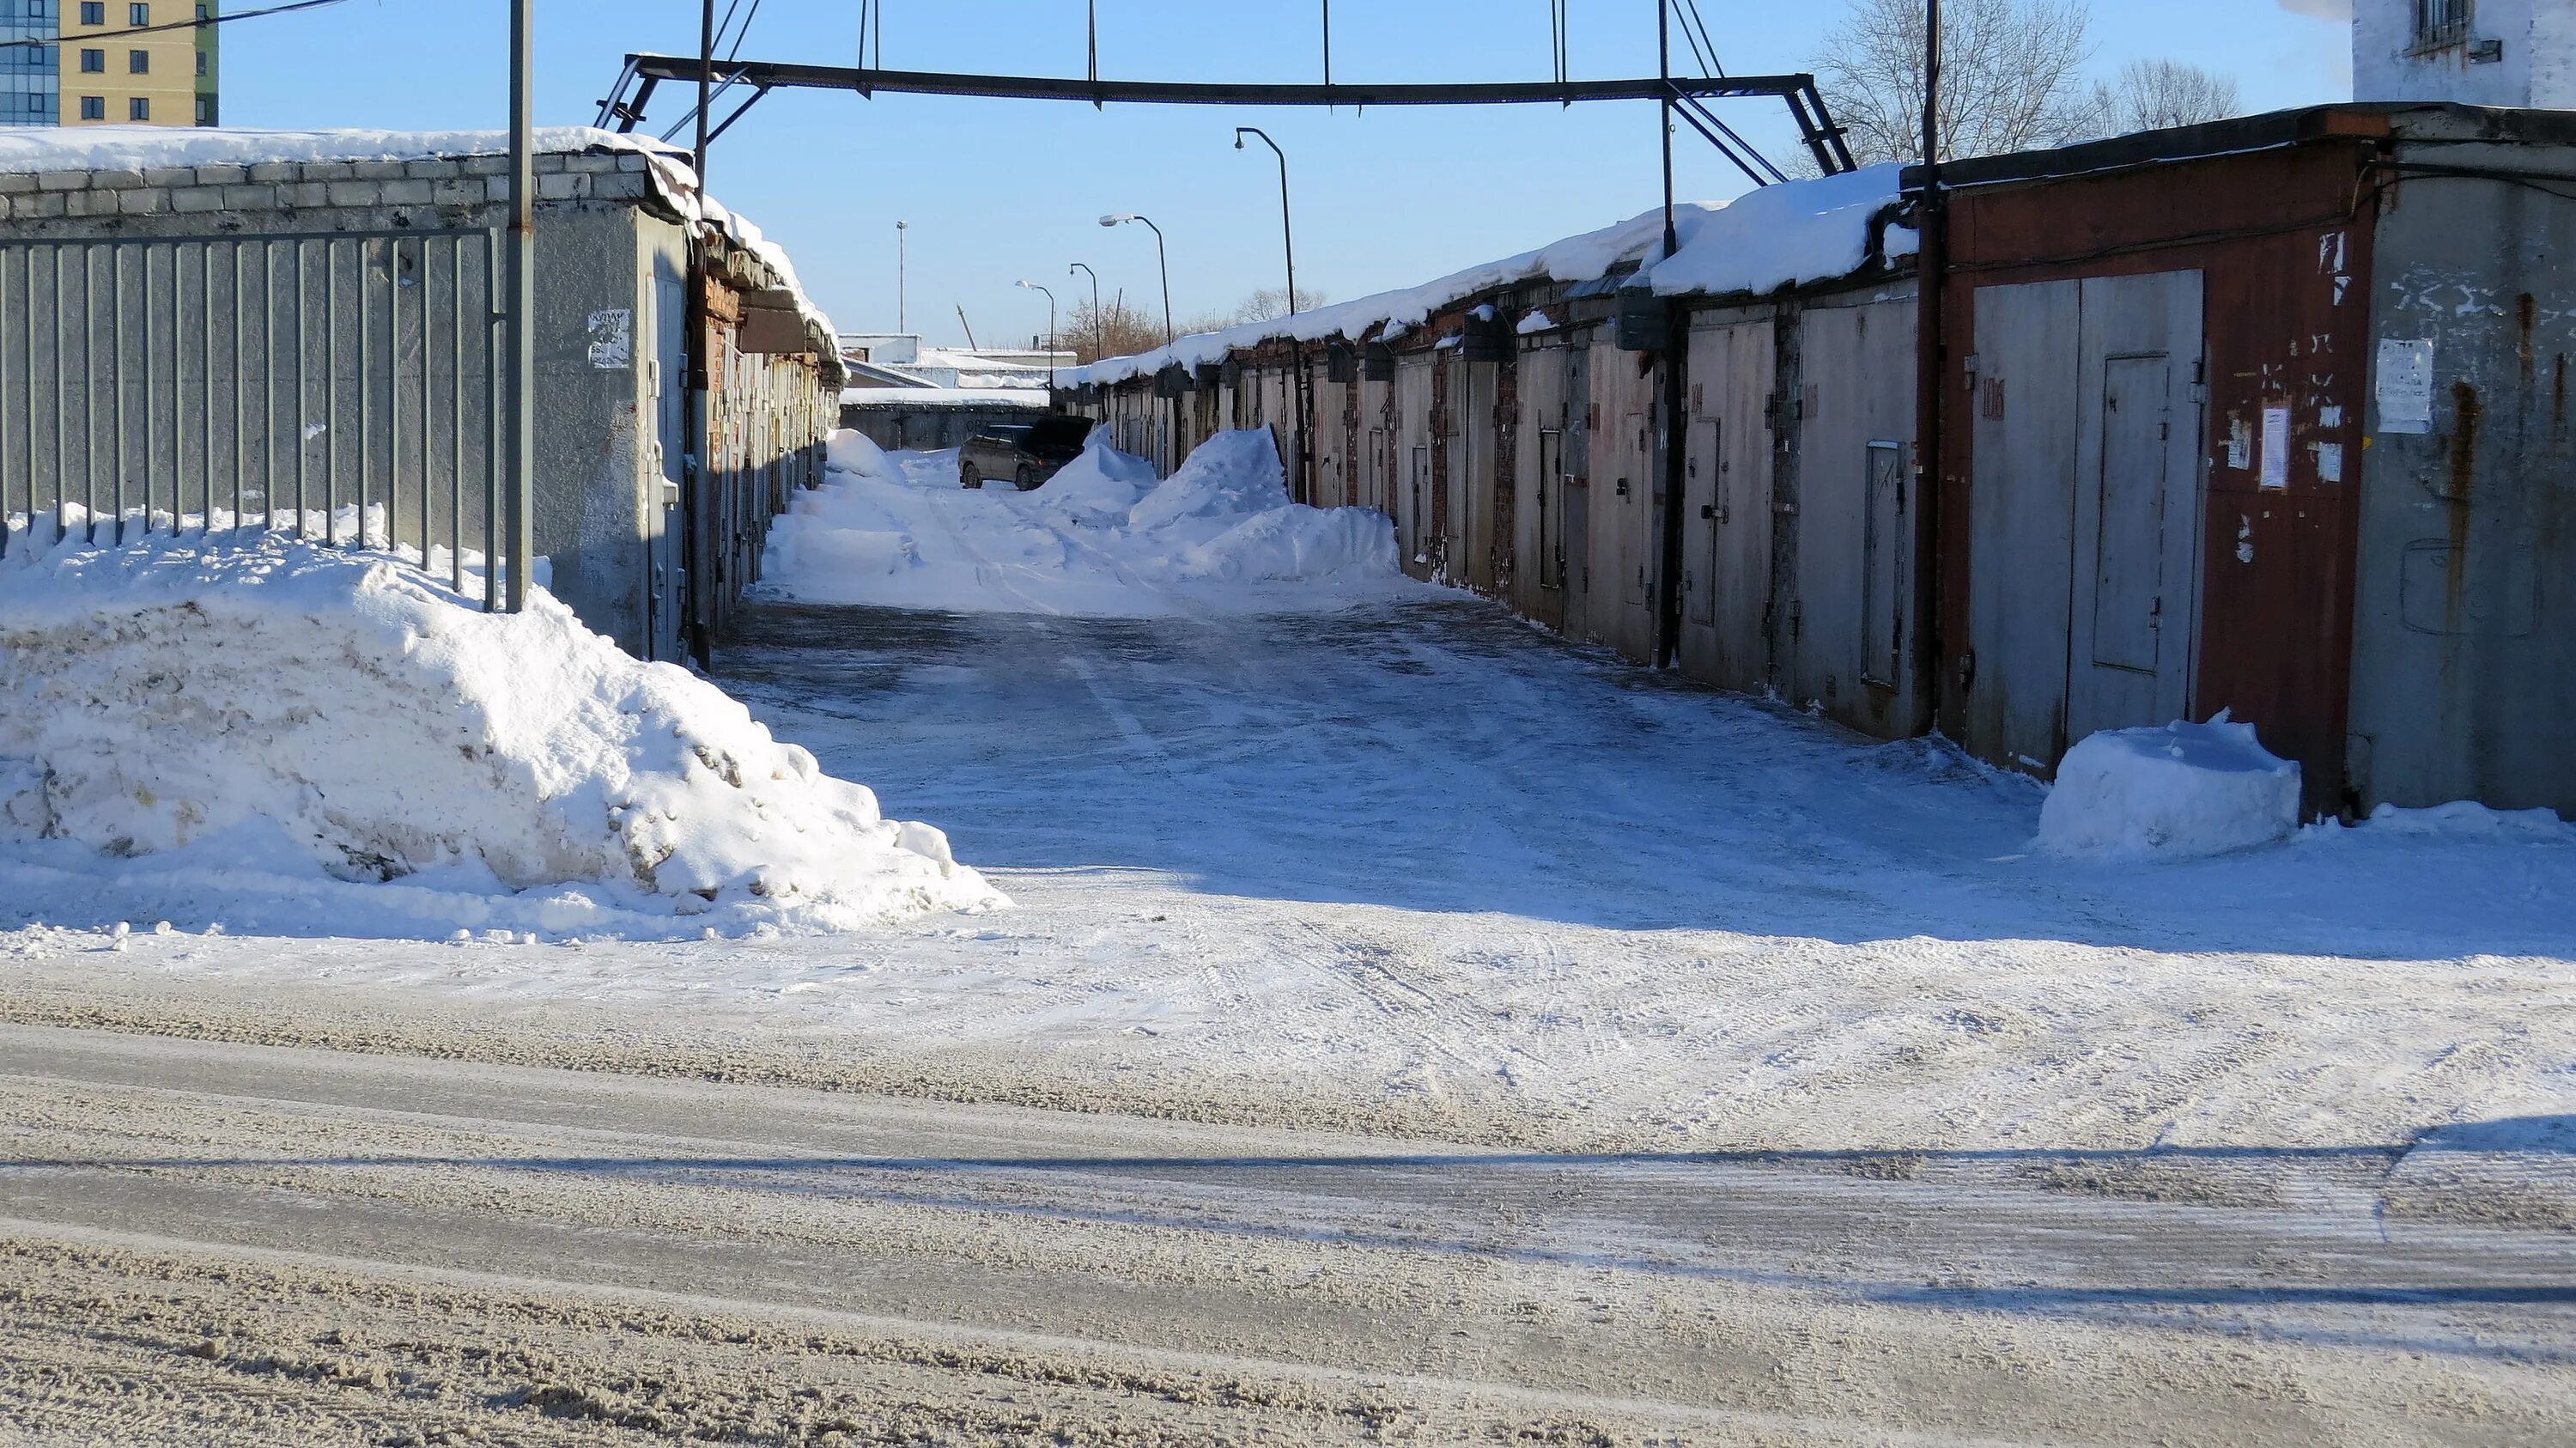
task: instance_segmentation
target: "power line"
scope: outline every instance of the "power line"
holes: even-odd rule
[[[1709,32],[1696,0],[1685,0],[1690,23],[1696,26],[1705,48],[1707,73],[1713,78],[1723,78],[1727,74],[1718,58],[1718,51]]]
[[[80,34],[73,38],[80,41],[101,40],[182,30],[196,30],[247,19],[262,18],[342,4],[348,0],[294,0],[290,3],[205,18],[116,30]],[[58,35],[54,40],[29,39],[0,42],[0,48],[33,48],[63,43]]]

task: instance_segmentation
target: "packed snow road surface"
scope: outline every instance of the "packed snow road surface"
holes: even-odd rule
[[[1825,1164],[1737,1152],[1569,1155],[1202,1126],[0,1026],[0,1422],[52,1443],[1046,1442],[2081,1443],[2539,1443],[2576,1433],[2576,1263],[2560,1233],[2384,1221],[2365,1189],[2255,1210],[2051,1191],[2018,1153],[1840,1154]]]
[[[1878,745],[1562,647],[1472,602],[1437,600],[1310,615],[1091,620],[773,605],[756,613],[722,673],[762,720],[836,776],[871,781],[894,814],[939,822],[1013,906],[850,934],[656,942],[555,935],[545,943],[344,941],[317,915],[308,938],[208,934],[221,901],[159,895],[139,868],[117,894],[11,900],[63,926],[0,933],[0,1013],[16,1018],[1272,1124],[1289,1122],[1551,1147],[2103,1151],[2407,1150],[2459,1131],[2545,1142],[2573,1109],[2576,843],[2475,821],[2393,821],[2183,865],[2094,864],[2033,854],[2040,791],[1921,744]],[[2403,1211],[2576,1219],[2564,1193],[2416,1191],[2409,1165]],[[2189,1176],[2188,1154],[2137,1169]]]

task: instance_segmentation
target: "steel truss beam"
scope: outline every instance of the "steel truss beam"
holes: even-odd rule
[[[602,101],[599,124],[625,133],[638,129],[657,86],[664,81],[698,82],[703,70],[720,87],[749,86],[755,93],[724,121],[728,127],[761,98],[781,88],[847,90],[872,98],[878,93],[1131,104],[1333,107],[1499,105],[1776,97],[1784,101],[1819,168],[1830,175],[1855,168],[1840,127],[1833,123],[1810,74],[1481,83],[1305,84],[1134,81],[981,75],[719,59],[709,66],[696,57],[631,54],[610,97]]]

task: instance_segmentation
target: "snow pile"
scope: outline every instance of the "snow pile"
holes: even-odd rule
[[[827,441],[827,466],[830,472],[859,477],[894,479],[896,473],[884,450],[869,437],[855,430],[841,429],[832,433]]]
[[[938,829],[883,819],[869,789],[823,775],[807,750],[777,742],[739,703],[680,667],[635,662],[542,592],[523,615],[488,615],[402,563],[264,532],[100,548],[61,547],[0,579],[0,860],[80,872],[152,856],[152,868],[247,892],[361,881],[387,899],[324,890],[350,906],[447,926],[540,918],[554,927],[671,932],[712,926],[840,929],[1001,902],[978,874],[955,864]],[[406,933],[377,921],[350,933]]]
[[[888,474],[840,473],[825,487],[799,494],[773,529],[761,589],[772,596],[808,601],[932,609],[1125,617],[1162,615],[1193,606],[1241,611],[1330,607],[1415,587],[1401,575],[1391,522],[1371,509],[1316,509],[1290,501],[1275,441],[1267,429],[1220,433],[1196,449],[1170,479],[1156,483],[1150,463],[1108,446],[1106,429],[1095,429],[1082,454],[1042,486],[1025,494],[998,484],[969,492],[957,486],[953,454],[888,454]]]
[[[1150,461],[1115,449],[1108,443],[1109,429],[1104,425],[1093,428],[1081,455],[1028,495],[1031,503],[1082,525],[1116,527],[1127,523],[1137,505],[1158,486]]]
[[[2224,712],[2207,724],[2176,722],[2165,727],[2096,732],[2067,752],[2042,810],[2037,845],[2051,854],[2121,859],[2187,860],[2257,846],[2289,837],[2298,827],[2301,791],[2300,767],[2261,748],[2253,725],[2231,723]]]
[[[1173,362],[1189,367],[1222,362],[1232,352],[1275,339],[1315,341],[1338,337],[1357,340],[1382,325],[1390,339],[1467,297],[1530,281],[1590,282],[1634,264],[1662,295],[1758,293],[1850,275],[1869,257],[1881,212],[1901,200],[1901,165],[1892,164],[1760,188],[1730,203],[1683,203],[1673,217],[1681,245],[1669,260],[1661,254],[1665,214],[1660,206],[1627,221],[1468,269],[1426,284],[1179,339],[1163,348],[1129,357],[1106,359],[1059,374],[1063,385],[1112,384],[1154,374]],[[1914,232],[1889,225],[1882,240],[1891,256],[1912,255],[1918,242]]]
[[[2375,833],[2443,840],[2576,844],[2576,828],[2551,809],[2496,810],[2472,801],[2455,801],[2441,805],[2410,809],[2384,803],[2374,809],[2365,825]]]

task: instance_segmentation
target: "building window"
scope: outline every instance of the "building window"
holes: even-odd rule
[[[82,73],[104,73],[106,69],[105,60],[106,52],[102,49],[82,49],[80,60],[80,69]]]
[[[106,119],[105,97],[97,96],[83,96],[80,100],[80,111],[81,119],[89,121],[102,121]]]
[[[196,99],[196,124],[201,127],[212,127],[218,125],[218,114],[216,98],[212,96],[201,96]]]
[[[150,4],[138,1],[129,5],[129,24],[138,27],[151,25]]]
[[[205,77],[209,72],[209,56],[203,51],[198,51],[195,56],[196,67],[195,73],[200,77]]]
[[[2464,43],[2469,37],[2472,24],[2473,0],[2415,0],[2415,44],[2418,49],[2433,49]]]
[[[129,50],[129,74],[148,74],[150,70],[150,53],[144,49]]]
[[[129,99],[129,120],[136,122],[147,122],[151,119],[150,102],[147,98],[137,97]]]
[[[104,26],[106,9],[104,0],[83,0],[80,9],[80,23],[87,26]]]

